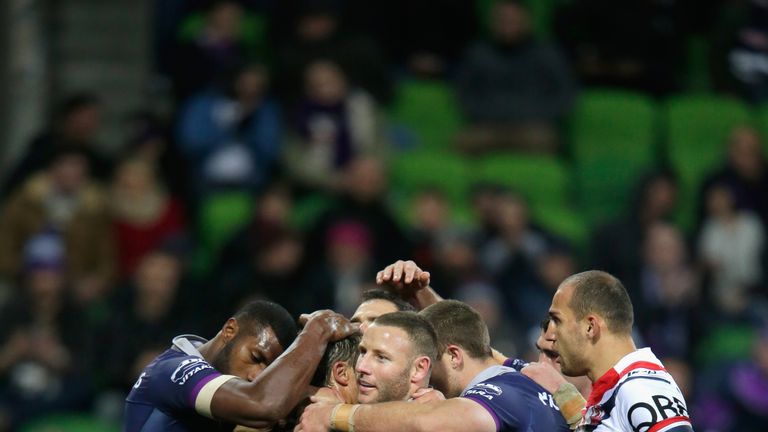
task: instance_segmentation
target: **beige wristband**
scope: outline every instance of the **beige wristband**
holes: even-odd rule
[[[561,385],[553,395],[555,403],[556,403],[560,410],[561,414],[568,424],[571,425],[578,423],[582,417],[582,411],[586,404],[585,400],[573,384],[566,382]]]
[[[355,412],[359,407],[359,404],[351,405],[353,404],[339,404],[332,410],[330,425],[332,430],[343,432],[354,432],[354,421],[353,416]]]

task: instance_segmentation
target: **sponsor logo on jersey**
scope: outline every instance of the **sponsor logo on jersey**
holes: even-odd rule
[[[185,384],[188,380],[190,378],[202,370],[213,369],[203,358],[191,358],[183,360],[173,373],[170,378],[172,382],[181,386]]]

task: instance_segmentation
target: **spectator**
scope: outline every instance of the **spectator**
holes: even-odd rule
[[[671,225],[660,222],[652,225],[648,228],[642,253],[643,259],[639,280],[633,284],[637,289],[629,292],[635,306],[636,323],[644,339],[655,352],[668,356],[685,359],[691,357],[695,334],[693,326],[700,289],[699,280],[689,260],[684,240],[681,232]]]
[[[566,49],[583,84],[590,86],[624,87],[658,95],[664,95],[678,89],[684,38],[682,20],[693,14],[685,14],[680,8],[682,2],[661,0],[618,2],[607,0],[576,0],[565,4],[556,14],[555,26],[558,39]],[[702,8],[701,2],[696,2],[694,8]]]
[[[115,254],[111,223],[106,195],[90,178],[87,157],[82,151],[63,150],[56,155],[48,168],[29,179],[10,198],[0,214],[0,274],[11,278],[20,274],[23,260],[20,252],[29,239],[44,231],[60,237],[65,247],[67,284],[73,287],[78,302],[85,304],[102,299],[109,287],[114,273],[114,258]]]
[[[79,93],[70,96],[63,101],[57,112],[54,124],[31,142],[10,172],[3,187],[3,196],[7,196],[14,191],[32,174],[44,169],[55,154],[61,150],[72,149],[82,151],[87,156],[93,176],[101,180],[106,180],[111,172],[111,163],[107,157],[102,154],[98,141],[101,125],[102,109],[100,100],[94,95],[89,93]]]
[[[278,67],[280,81],[279,88],[284,99],[293,102],[298,101],[304,74],[309,65],[323,58],[338,65],[353,86],[364,89],[376,98],[378,102],[385,104],[391,100],[393,90],[391,77],[384,57],[375,43],[366,36],[347,34],[342,31],[339,15],[340,11],[333,1],[305,1],[298,14],[292,36],[280,49]]]
[[[756,104],[763,103],[768,100],[768,69],[764,66],[768,60],[768,4],[763,0],[750,0],[743,6],[746,10],[743,16],[743,22],[736,28],[726,60],[730,74],[735,79],[740,91],[747,100]]]
[[[341,69],[335,63],[328,61],[317,61],[308,66],[305,76],[305,96],[295,116],[294,135],[285,149],[285,157],[286,167],[292,177],[303,185],[311,188],[334,192],[340,189],[343,176],[342,171],[351,160],[362,155],[382,154],[384,151],[377,109],[372,99],[364,92],[351,87]]]
[[[493,40],[480,42],[471,47],[464,60],[457,79],[458,95],[467,117],[473,126],[459,137],[459,147],[469,151],[478,151],[498,149],[519,149],[542,152],[554,152],[558,146],[557,129],[559,120],[568,114],[573,104],[575,89],[565,61],[554,48],[534,39],[530,29],[530,19],[528,11],[518,0],[497,0],[494,5],[491,27]]]
[[[706,202],[704,198],[712,186],[716,184],[726,185],[731,190],[737,209],[750,211],[759,216],[764,226],[768,228],[768,164],[762,149],[760,137],[757,131],[751,127],[742,126],[733,129],[730,135],[728,143],[727,160],[724,166],[714,173],[705,181],[701,192],[700,205],[700,216],[704,217],[706,209]]]
[[[49,234],[41,234],[30,239],[25,246],[19,294],[0,313],[0,409],[10,421],[9,429],[14,430],[25,421],[56,410],[82,409],[87,401],[91,388],[91,381],[82,378],[93,369],[88,355],[89,351],[86,323],[80,311],[73,306],[68,297],[64,269],[65,259],[63,246],[57,236]]]
[[[386,194],[388,190],[388,178],[382,161],[368,156],[353,161],[345,168],[342,193],[320,217],[311,229],[308,241],[308,249],[319,255],[323,254],[330,229],[340,221],[347,222],[354,221],[362,224],[371,237],[373,268],[383,268],[387,263],[394,262],[398,256],[404,256],[410,249],[407,238],[386,204]]]
[[[592,267],[609,272],[627,283],[628,290],[633,293],[632,281],[638,280],[641,264],[641,255],[647,229],[655,223],[668,221],[671,217],[678,199],[678,185],[676,176],[670,170],[662,169],[647,174],[640,179],[629,207],[623,217],[599,227],[593,232],[592,245]]]
[[[178,130],[178,140],[181,151],[190,162],[193,175],[201,184],[203,190],[223,184],[254,189],[262,185],[269,177],[279,153],[280,137],[280,122],[277,105],[267,96],[268,76],[263,65],[251,64],[239,70],[232,78],[227,89],[204,92],[192,98],[183,108]]]
[[[315,303],[310,305],[310,309],[315,309],[320,305],[332,305],[332,309],[346,316],[351,316],[362,300],[362,294],[368,283],[373,280],[376,274],[376,268],[373,264],[373,237],[369,229],[362,223],[352,220],[340,220],[331,226],[327,233],[325,244],[325,260],[311,269],[305,288],[305,293],[312,296]]]
[[[439,78],[444,77],[454,71],[460,56],[477,32],[476,17],[476,1],[456,0],[442,1],[438,8],[435,3],[425,0],[399,0],[391,2],[386,6],[377,6],[376,10],[389,12],[387,19],[390,27],[383,38],[395,62],[410,74],[421,78]],[[391,31],[395,27],[398,31]]]
[[[189,40],[182,40],[176,49],[174,65],[172,74],[177,101],[183,102],[188,97],[223,78],[238,66],[248,60],[245,41],[240,38],[239,31],[242,24],[244,12],[243,8],[237,0],[216,0],[211,2],[205,14],[205,23],[201,31]]]
[[[144,254],[137,263],[137,269],[125,286],[121,288],[114,298],[113,316],[108,327],[104,333],[102,342],[105,349],[101,360],[109,387],[120,392],[125,396],[146,363],[155,357],[166,348],[167,341],[188,325],[188,314],[192,309],[191,292],[184,291],[183,264],[179,251],[164,246]]]
[[[756,216],[749,211],[739,210],[736,206],[734,195],[726,185],[713,184],[706,195],[708,212],[699,240],[700,255],[711,274],[711,292],[713,302],[717,309],[725,313],[743,310],[749,302],[750,294],[758,285],[762,278],[761,257],[765,244],[765,230]]]
[[[151,111],[140,109],[132,112],[126,117],[124,125],[126,139],[125,152],[128,157],[142,160],[153,168],[157,174],[162,184],[166,186],[173,195],[184,197],[189,193],[187,167],[177,145],[170,139],[168,128],[164,121]]]
[[[451,220],[451,207],[443,193],[437,188],[426,188],[418,193],[412,199],[412,207],[411,240],[414,247],[412,255],[414,261],[418,262],[426,268],[434,268],[437,251],[437,246],[441,239],[450,235],[458,229]]]
[[[110,196],[118,254],[118,275],[122,278],[128,277],[133,273],[143,256],[156,248],[170,237],[183,234],[185,223],[182,205],[179,201],[169,196],[157,181],[153,167],[139,159],[127,159],[118,166],[113,183]]]

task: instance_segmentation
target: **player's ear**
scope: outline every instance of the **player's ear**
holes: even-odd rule
[[[227,320],[223,326],[221,332],[225,342],[228,342],[234,339],[237,334],[239,330],[239,326],[236,319],[233,317]]]
[[[601,327],[602,321],[597,316],[589,314],[586,318],[586,330],[588,338],[594,340],[599,338],[601,331]]]
[[[341,385],[348,386],[353,378],[354,373],[351,367],[345,362],[341,361],[336,361],[332,366],[332,375],[334,380]]]
[[[411,382],[419,382],[428,379],[431,369],[431,361],[429,357],[425,356],[419,356],[414,360],[412,373],[411,376]]]
[[[453,369],[457,369],[463,367],[463,351],[457,345],[449,344],[446,348],[446,354],[449,356],[450,364]]]

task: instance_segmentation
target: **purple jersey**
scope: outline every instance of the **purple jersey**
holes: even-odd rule
[[[201,390],[214,380],[223,381],[227,377],[216,370],[199,354],[193,344],[200,345],[206,341],[202,338],[187,335],[174,338],[174,346],[164,352],[156,358],[143,370],[126,399],[124,432],[153,432],[157,431],[178,432],[232,430],[233,426],[214,421],[201,414]],[[209,393],[208,398],[212,397],[214,390]],[[208,411],[210,406],[210,399],[208,399]]]
[[[514,431],[537,432],[554,432],[558,431],[569,432],[569,427],[563,418],[550,393],[529,378],[508,367],[502,366],[492,366],[476,376],[462,394],[463,397],[473,400],[485,408],[495,420],[497,431],[510,432]]]

